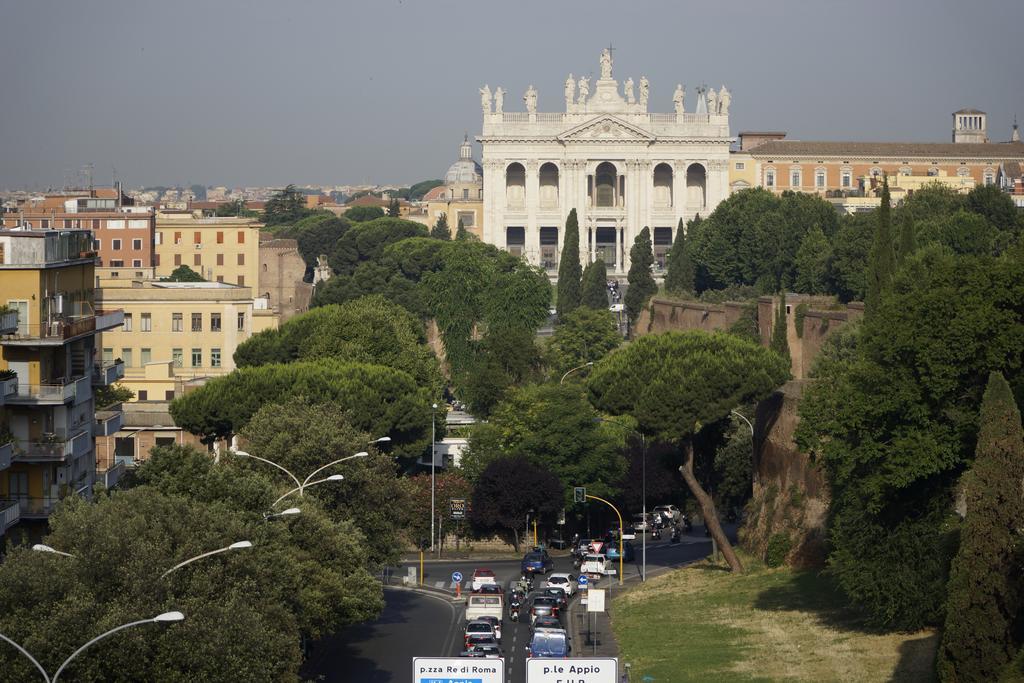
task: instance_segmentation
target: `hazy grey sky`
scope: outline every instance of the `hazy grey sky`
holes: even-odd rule
[[[948,141],[953,110],[970,106],[988,111],[991,137],[1007,140],[1015,112],[1024,117],[1020,51],[1024,4],[1021,0],[901,0],[889,2],[672,0],[167,0],[0,0],[0,60],[4,81],[0,118],[0,187],[58,187],[67,172],[92,162],[97,183],[110,183],[112,165],[128,186],[196,183],[234,186],[298,183],[412,182],[441,175],[455,157],[464,131],[477,135],[482,125],[478,89],[485,83],[507,89],[506,110],[523,110],[522,94],[531,82],[538,90],[540,111],[564,111],[563,86],[567,74],[597,73],[599,49],[614,43],[616,78],[650,78],[652,111],[671,111],[674,83],[685,82],[691,111],[696,84],[727,85],[733,94],[732,129],[784,130],[801,139]]]

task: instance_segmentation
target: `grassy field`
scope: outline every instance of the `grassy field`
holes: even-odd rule
[[[610,608],[614,631],[621,648],[620,662],[632,662],[632,682],[677,683],[688,681],[742,682],[759,681],[932,681],[937,634],[929,630],[911,634],[878,634],[865,629],[841,608],[841,600],[826,578],[816,572],[766,568],[745,555],[746,574],[733,576],[723,566],[705,563],[659,576],[613,600]]]

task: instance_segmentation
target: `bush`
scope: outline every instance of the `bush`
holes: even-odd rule
[[[778,567],[783,565],[792,547],[792,540],[787,533],[776,533],[769,538],[766,550],[765,563],[770,567]]]

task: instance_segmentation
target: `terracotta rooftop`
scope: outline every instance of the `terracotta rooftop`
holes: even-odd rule
[[[750,153],[760,157],[798,158],[803,157],[846,157],[901,158],[955,158],[959,159],[980,158],[988,160],[1009,159],[1024,159],[1024,143],[933,143],[877,142],[789,141],[783,140],[769,142],[752,149]]]
[[[443,185],[433,188],[424,194],[423,199],[425,201],[430,201],[444,199],[447,188]]]

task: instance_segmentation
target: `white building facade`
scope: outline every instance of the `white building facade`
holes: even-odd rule
[[[592,88],[588,78],[565,80],[565,112],[537,113],[537,92],[531,85],[524,97],[526,112],[504,112],[504,90],[480,89],[483,113],[482,144],[484,241],[516,254],[554,275],[557,271],[565,223],[570,211],[576,208],[580,232],[580,260],[586,264],[602,257],[610,275],[624,275],[629,267],[629,249],[643,227],[650,227],[657,267],[663,269],[665,256],[674,238],[679,221],[710,213],[729,193],[729,109],[732,97],[723,85],[720,92],[698,87],[695,112],[685,111],[685,88],[677,85],[670,101],[674,106],[674,113],[649,113],[649,85],[646,78],[639,79],[639,96],[631,77],[622,85],[612,77],[612,55],[607,48],[601,55],[601,75]]]

